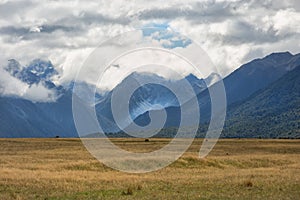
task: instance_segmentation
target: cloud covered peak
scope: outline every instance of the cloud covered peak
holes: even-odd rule
[[[52,82],[52,78],[56,75],[58,75],[58,73],[54,68],[50,61],[45,61],[40,59],[36,59],[32,61],[26,66],[22,66],[18,61],[14,59],[10,59],[4,69],[0,69],[1,73],[0,90],[0,95],[5,96],[13,96],[39,102],[55,101],[58,96],[58,89],[54,83]]]
[[[54,67],[50,61],[45,61],[40,59],[36,59],[30,62],[30,64],[26,66],[22,66],[19,62],[14,59],[10,59],[7,65],[4,69],[12,76],[29,85],[38,84],[41,82],[45,82],[50,81],[53,76],[58,75],[58,73],[54,68]]]

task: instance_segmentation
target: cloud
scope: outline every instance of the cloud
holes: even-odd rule
[[[139,19],[144,20],[159,19],[174,20],[182,18],[197,23],[217,22],[225,20],[223,18],[233,17],[234,15],[232,11],[234,7],[229,3],[224,1],[223,2],[209,1],[205,1],[203,2],[195,2],[191,3],[186,6],[179,4],[176,6],[164,8],[159,8],[145,9],[139,13]]]
[[[1,27],[0,30],[0,34],[10,35],[21,36],[28,33],[29,31],[30,33],[30,29],[28,28],[18,27],[9,26],[5,27]]]
[[[17,18],[18,14],[25,11],[30,10],[34,5],[35,4],[31,1],[29,0],[27,1],[8,1],[0,2],[0,18],[4,19],[11,18]]]
[[[35,84],[31,86],[26,88],[26,89],[22,96],[25,99],[32,100],[30,101],[43,102],[52,102],[56,101],[57,97],[57,95],[55,91],[46,88],[41,84]]]
[[[193,51],[192,44],[198,44],[209,56],[224,77],[242,64],[255,58],[264,56],[275,51],[290,51],[298,54],[300,47],[300,2],[296,0],[269,0],[265,1],[255,0],[248,1],[236,0],[205,0],[201,1],[193,0],[183,2],[179,0],[169,1],[124,1],[120,0],[110,1],[24,1],[0,1],[0,66],[3,66],[7,59],[14,58],[23,63],[28,63],[35,58],[50,59],[61,73],[61,79],[56,82],[61,83],[72,80],[76,75],[77,71],[87,58],[90,53],[102,42],[112,37],[136,28],[144,27],[150,24],[160,25],[167,30],[174,30],[192,39],[185,41],[177,35],[169,35],[167,31],[162,34],[147,36],[152,44],[159,45],[180,52],[188,52],[196,57],[198,53]],[[92,76],[93,71],[85,72],[86,76]],[[110,50],[114,51],[119,47],[113,46]],[[134,47],[129,42],[127,47]],[[10,90],[15,91],[14,86]]]
[[[74,21],[77,25],[79,21],[81,24],[85,25],[98,24],[96,25],[111,24],[117,24],[126,25],[130,23],[130,19],[125,17],[116,17],[106,16],[99,13],[95,13],[81,12],[79,15],[75,16],[74,15],[68,16],[58,20],[56,23],[61,24],[72,24]]]
[[[40,83],[38,84],[34,84],[30,86],[27,84],[12,76],[6,71],[0,68],[0,95],[5,96],[15,97],[19,97],[35,102],[51,102],[56,101],[57,97],[58,97],[55,91],[53,90],[48,89]]]

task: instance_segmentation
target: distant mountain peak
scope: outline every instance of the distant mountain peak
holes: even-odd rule
[[[51,61],[47,61],[39,59],[35,59],[26,67],[28,71],[29,71],[34,74],[40,77],[45,77],[43,78],[49,77],[55,74],[57,74],[56,70],[55,70]]]
[[[55,75],[59,74],[58,73],[54,68],[53,63],[52,65],[51,61],[47,61],[40,59],[36,59],[30,62],[30,64],[26,66],[21,66],[21,65],[18,61],[14,59],[10,59],[9,61],[8,59],[8,64],[4,69],[12,75],[13,77],[17,78],[23,82],[27,83],[28,85],[37,84],[41,82],[41,81],[47,85],[51,85],[53,88],[53,84],[50,79]]]
[[[287,61],[288,60],[292,58],[293,57],[293,53],[292,55],[291,53],[287,51],[288,52],[279,52],[273,53],[263,58],[262,60],[274,62],[273,63],[281,64],[282,63],[286,63]]]
[[[272,56],[270,57],[275,56],[287,56],[291,57],[294,55],[292,54],[288,51],[284,52],[276,52],[269,54],[271,55],[269,55],[265,57],[269,57]]]
[[[189,75],[184,78],[189,81],[194,81],[199,80],[198,77],[197,78],[194,74],[190,73]]]

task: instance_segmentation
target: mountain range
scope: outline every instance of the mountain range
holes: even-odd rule
[[[227,113],[225,125],[222,137],[256,137],[271,138],[285,137],[296,138],[300,137],[300,97],[299,78],[300,54],[293,55],[287,51],[282,53],[274,53],[260,59],[256,59],[243,65],[223,79],[227,98]],[[67,85],[56,85],[50,78],[58,74],[51,62],[38,59],[31,62],[28,66],[22,67],[17,61],[12,59],[5,69],[12,76],[29,85],[41,84],[47,88],[55,91],[58,97],[55,102],[35,102],[15,96],[0,95],[0,137],[78,137],[73,120],[72,109],[72,93],[74,82]],[[165,137],[171,137],[175,129],[179,126],[181,109],[189,109],[189,99],[180,104],[174,94],[167,88],[161,85],[169,85],[182,91],[183,81],[188,81],[192,88],[196,96],[201,113],[201,119],[199,131],[201,137],[210,120],[211,101],[208,87],[212,88],[217,86],[220,77],[216,74],[212,74],[205,79],[199,79],[192,74],[180,80],[169,80],[154,74],[138,73],[134,72],[127,77],[112,90],[104,94],[97,93],[95,97],[95,104],[88,99],[94,99],[88,96],[89,92],[75,95],[87,97],[87,104],[95,106],[98,120],[105,132],[112,136],[120,135],[122,132],[114,120],[111,107],[112,92],[124,89],[129,82],[133,80],[137,81],[148,80],[157,84],[147,84],[140,87],[134,92],[129,103],[130,116],[136,124],[144,126],[150,122],[149,111],[164,109],[168,115],[163,132]],[[86,91],[92,90],[93,86],[85,83],[76,83]],[[190,112],[197,112],[190,108]]]
[[[300,134],[300,65],[294,69],[290,71],[279,79],[268,86],[264,89],[258,91],[245,100],[236,104],[230,105],[224,132],[223,137],[245,137],[276,138],[299,138]]]

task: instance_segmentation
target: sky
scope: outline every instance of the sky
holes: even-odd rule
[[[0,0],[0,88],[6,88],[7,93],[15,93],[16,86],[10,86],[16,82],[9,78],[3,78],[8,75],[3,71],[8,59],[17,59],[23,66],[38,58],[50,60],[61,74],[57,82],[66,82],[74,79],[78,70],[91,53],[102,43],[120,34],[150,26],[154,26],[166,31],[158,33],[143,31],[137,38],[149,38],[151,45],[157,45],[178,53],[193,54],[196,58],[195,45],[200,46],[210,59],[220,75],[224,77],[243,64],[253,59],[263,57],[273,52],[289,51],[294,54],[300,53],[300,2],[296,0],[246,0],[240,0],[223,1],[219,0],[187,1],[178,0],[166,1],[156,0],[150,1],[146,0],[130,1],[121,0],[105,1],[52,0],[48,1],[38,0],[32,1],[28,0],[24,1],[20,0],[12,1]],[[113,76],[113,69],[112,74],[107,76],[105,88],[112,88],[117,82]],[[174,69],[185,75],[189,73],[183,65]],[[133,48],[136,41],[128,42],[129,45],[123,49]],[[208,76],[211,71],[202,73],[203,77]],[[92,71],[86,72],[85,76],[91,75]],[[127,73],[119,71],[117,72],[124,75]],[[115,51],[112,47],[111,51]]]

